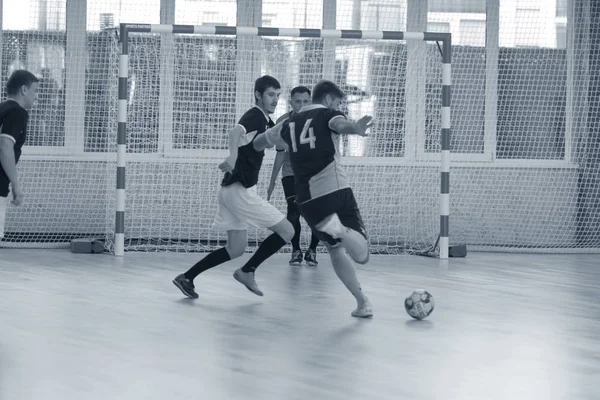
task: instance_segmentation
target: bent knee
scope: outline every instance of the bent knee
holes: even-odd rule
[[[293,226],[287,218],[282,220],[277,224],[270,229],[280,236],[286,243],[290,242],[293,237],[295,232]]]
[[[233,259],[240,257],[244,254],[246,246],[246,244],[236,244],[232,245],[229,244],[226,246],[226,250],[232,260]]]

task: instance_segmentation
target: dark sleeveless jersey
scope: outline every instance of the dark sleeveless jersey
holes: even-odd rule
[[[13,100],[6,100],[0,104],[0,136],[7,137],[14,142],[14,151],[15,161],[18,162],[20,158],[23,146],[26,140],[26,130],[29,116],[28,112],[15,101]]]
[[[340,164],[339,141],[339,134],[330,128],[330,121],[336,118],[346,118],[342,112],[332,110],[321,105],[314,104],[302,108],[298,113],[291,116],[284,124],[281,131],[281,139],[286,143],[292,168],[295,176],[297,202],[302,203],[351,186],[348,179]]]
[[[244,187],[248,188],[257,184],[260,170],[264,156],[264,151],[256,151],[253,146],[253,141],[256,136],[274,125],[273,121],[259,108],[255,106],[246,112],[237,123],[244,128],[245,133],[241,138],[239,143],[237,160],[232,173],[226,173],[222,181],[222,186],[228,186],[237,182],[241,183]]]

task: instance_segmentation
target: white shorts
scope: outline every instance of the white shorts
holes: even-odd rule
[[[219,208],[212,227],[223,231],[234,230],[246,230],[248,225],[259,228],[269,228],[281,222],[285,217],[277,208],[261,197],[258,194],[255,186],[248,188],[243,187],[239,182],[228,186],[222,186],[219,191],[218,198]]]

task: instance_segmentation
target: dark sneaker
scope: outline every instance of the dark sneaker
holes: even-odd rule
[[[192,281],[186,278],[185,278],[184,274],[180,274],[172,281],[175,286],[179,288],[184,295],[190,298],[196,299],[200,296],[195,292],[195,287]]]
[[[303,256],[302,251],[300,250],[295,250],[292,254],[290,261],[289,260],[289,265],[295,266],[299,266],[302,264]]]
[[[316,258],[316,254],[315,250],[311,249],[309,249],[305,254],[304,259],[308,266],[315,266],[319,263],[318,262]]]

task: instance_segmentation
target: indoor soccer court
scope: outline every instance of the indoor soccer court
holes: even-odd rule
[[[0,218],[0,400],[147,400],[186,399],[215,400],[600,400],[600,56],[600,2],[587,0],[1,0],[0,79],[3,89],[14,70],[26,69],[40,78],[37,101],[29,112],[26,141],[16,169],[24,195],[22,205],[8,204]],[[202,273],[194,280],[199,299],[187,299],[171,281],[227,241],[226,233],[213,228],[222,174],[218,167],[229,154],[228,134],[256,99],[254,81],[265,74],[276,77],[282,88],[272,121],[290,111],[293,87],[313,88],[322,78],[335,82],[346,95],[340,109],[352,122],[368,114],[374,119],[366,137],[340,134],[335,146],[359,206],[372,253],[369,263],[356,266],[361,285],[373,306],[374,318],[352,318],[357,302],[337,277],[323,242],[318,246],[318,266],[289,266],[292,248],[288,245],[257,268],[256,279],[265,297],[255,296],[232,277],[271,233],[267,229],[249,228],[245,255]],[[404,300],[421,288],[433,297],[433,312],[422,320],[410,316]],[[267,149],[255,190],[266,199],[276,158],[276,150]],[[269,201],[285,215],[287,204],[279,174]],[[299,244],[305,252],[312,235],[303,219]]]
[[[257,271],[257,280],[266,296],[256,297],[232,278],[235,261],[201,275],[196,282],[199,300],[184,298],[170,280],[199,257],[190,254],[136,253],[121,259],[106,255],[76,255],[60,250],[3,250],[0,290],[0,312],[3,320],[0,366],[0,399],[68,398],[103,399],[244,399],[250,396],[260,399],[502,399],[594,399],[599,397],[600,354],[598,293],[600,284],[597,255],[534,255],[474,252],[466,258],[446,261],[416,256],[376,256],[357,272],[374,306],[374,319],[356,319],[349,316],[356,303],[335,275],[323,253],[318,267],[289,267],[287,254],[276,255]],[[427,288],[437,301],[433,313],[423,321],[414,320],[404,312],[404,297],[415,288]]]

